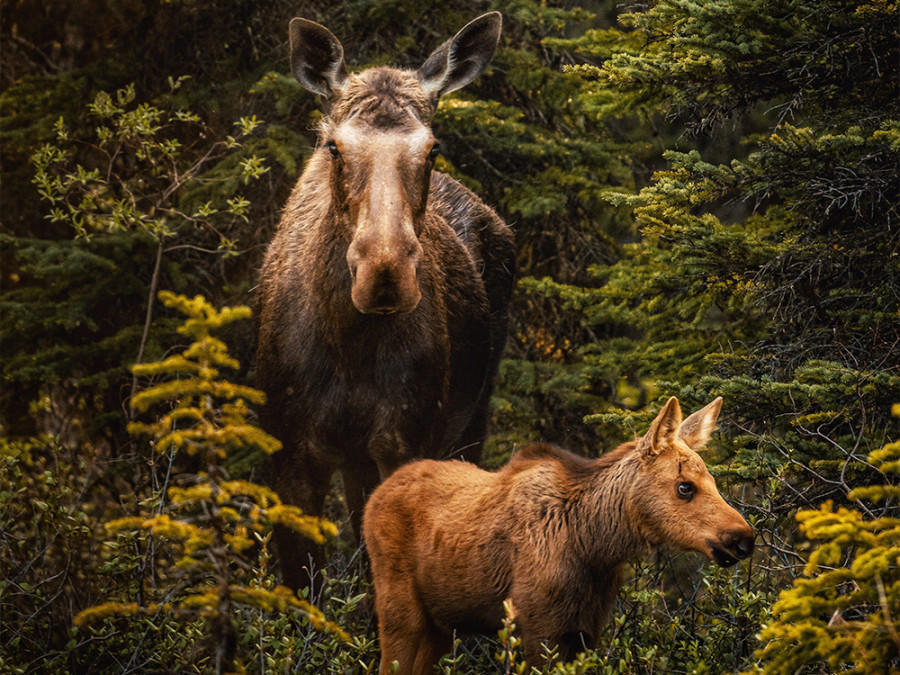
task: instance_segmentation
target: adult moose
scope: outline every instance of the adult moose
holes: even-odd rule
[[[401,468],[375,490],[364,511],[364,534],[372,566],[382,654],[381,673],[388,673],[391,662],[399,661],[399,674],[429,674],[440,656],[450,650],[453,631],[491,631],[501,628],[503,599],[513,599],[528,664],[539,667],[542,643],[559,647],[560,658],[567,660],[596,641],[620,585],[623,563],[660,544],[704,553],[724,566],[751,555],[755,535],[745,520],[724,501],[697,450],[708,441],[722,405],[720,397],[683,421],[679,403],[673,396],[660,411],[646,435],[592,461],[546,444],[533,444],[519,451],[503,469],[491,474],[465,462],[418,461]]]
[[[359,533],[364,500],[379,482],[412,458],[457,455],[477,461],[486,431],[489,399],[507,329],[507,307],[513,284],[514,242],[510,229],[480,198],[446,175],[431,171],[440,148],[429,126],[440,96],[468,84],[481,73],[497,50],[502,18],[496,11],[474,20],[432,54],[417,72],[379,66],[353,75],[346,71],[341,43],[322,25],[297,17],[290,23],[291,67],[300,84],[328,100],[329,114],[320,124],[317,147],[292,193],[262,267],[258,293],[258,381],[268,398],[260,416],[264,428],[284,443],[274,457],[275,488],[284,501],[320,516],[333,472],[341,471],[354,530]],[[297,589],[304,581],[303,565],[321,552],[305,539],[280,528],[275,534],[285,583]]]

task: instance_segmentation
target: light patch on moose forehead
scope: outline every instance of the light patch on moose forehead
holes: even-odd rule
[[[434,142],[431,130],[417,122],[409,127],[394,129],[378,129],[352,120],[337,127],[334,134],[334,139],[343,154],[351,155],[363,152],[367,155],[377,156],[382,153],[394,154],[403,151],[417,157],[424,157]]]

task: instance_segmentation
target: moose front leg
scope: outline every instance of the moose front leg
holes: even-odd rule
[[[412,433],[403,434],[392,430],[390,425],[385,425],[384,429],[373,434],[368,446],[368,454],[377,467],[377,477],[372,487],[388,478],[392,473],[405,464],[416,459],[430,456],[431,443],[422,442],[417,435],[409,441],[406,437],[413,437]],[[417,448],[418,454],[414,454],[411,448]]]
[[[399,664],[398,675],[431,675],[440,658],[452,649],[452,638],[437,630],[419,606],[410,589],[410,593],[399,593],[385,602],[380,602],[376,596],[376,610],[379,621],[379,637],[382,653],[380,672],[384,675],[391,673],[391,665],[395,661]],[[409,597],[408,603],[400,603],[401,595]]]
[[[349,514],[350,522],[358,543],[362,544],[362,517],[365,503],[369,495],[373,492],[379,481],[379,467],[368,457],[358,457],[357,461],[349,462],[342,468],[341,472],[344,484],[344,491],[347,509]]]
[[[308,447],[286,447],[273,455],[275,490],[284,503],[299,507],[305,515],[318,517],[322,515],[334,468],[332,464],[317,459]],[[284,526],[276,525],[273,530],[283,583],[294,591],[309,585],[315,567],[321,567],[324,563],[324,553],[322,547],[306,537]]]
[[[593,638],[588,626],[583,624],[573,610],[579,598],[572,598],[564,587],[554,586],[558,581],[545,578],[541,580],[530,579],[528,583],[521,584],[512,599],[517,611],[516,624],[521,635],[527,664],[540,669],[553,663],[548,663],[547,654],[553,651],[556,655],[554,661],[570,661],[579,653],[592,646]],[[542,585],[545,590],[542,594],[539,589]]]

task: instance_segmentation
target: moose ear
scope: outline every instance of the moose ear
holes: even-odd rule
[[[301,18],[295,18],[291,20],[289,29],[291,57],[291,69],[297,80],[310,91],[330,97],[345,87],[347,76],[343,58],[343,49],[339,41],[329,30],[317,23]]]
[[[499,41],[502,25],[502,15],[498,12],[491,12],[476,18],[460,30],[457,34],[434,51],[418,71],[417,75],[425,92],[436,97],[460,88],[472,81],[483,71],[494,56]]]
[[[679,431],[680,438],[691,448],[695,450],[703,447],[710,438],[720,412],[722,404],[722,397],[717,397],[716,399],[684,420]]]
[[[638,449],[642,457],[646,459],[652,459],[664,451],[670,439],[674,438],[677,433],[682,420],[682,412],[677,398],[671,397],[660,411],[647,432],[639,442]]]

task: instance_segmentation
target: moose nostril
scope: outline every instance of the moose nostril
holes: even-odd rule
[[[407,251],[407,257],[413,264],[417,265],[423,253],[422,247],[419,241],[417,239],[409,244]]]
[[[738,558],[748,558],[753,551],[753,544],[755,537],[752,532],[748,536],[747,532],[742,532],[732,532],[730,536],[726,536],[723,543],[730,546],[731,549]]]
[[[744,530],[725,532],[720,539],[720,545],[738,559],[743,559],[749,557],[753,551],[755,538],[752,532],[749,534]]]

